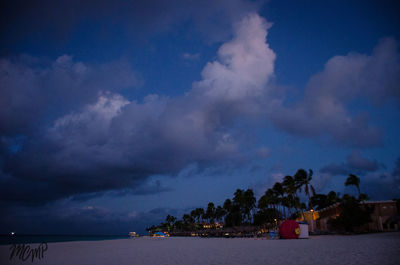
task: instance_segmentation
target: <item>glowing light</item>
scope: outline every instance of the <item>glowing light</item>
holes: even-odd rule
[[[15,232],[11,232],[11,235],[15,235]]]

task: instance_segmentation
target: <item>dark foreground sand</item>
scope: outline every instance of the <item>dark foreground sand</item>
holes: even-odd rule
[[[182,265],[211,264],[250,264],[254,265],[261,264],[319,264],[323,265],[334,264],[346,265],[355,264],[400,264],[400,232],[388,233],[348,236],[314,236],[309,239],[287,240],[274,240],[239,238],[232,239],[218,238],[152,238],[146,237],[130,239],[84,242],[71,242],[49,243],[43,259],[39,260],[35,259],[33,263],[29,260],[23,262],[16,259],[8,260],[10,246],[0,246],[0,264],[51,264],[55,265],[70,264],[78,265],[105,264],[121,265],[126,264],[159,264]],[[39,244],[30,244],[33,248]]]

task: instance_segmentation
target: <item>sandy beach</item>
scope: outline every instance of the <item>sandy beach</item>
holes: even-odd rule
[[[10,246],[0,246],[1,264],[72,264],[78,265],[99,264],[150,264],[154,265],[169,264],[181,265],[192,264],[322,264],[399,264],[400,250],[400,233],[384,233],[380,234],[374,234],[347,236],[313,236],[308,239],[288,240],[274,240],[242,238],[229,239],[225,238],[185,238],[181,237],[163,238],[152,238],[146,237],[116,240],[49,243],[48,248],[41,260],[35,259],[32,263],[30,259],[23,261],[14,258],[9,260]],[[35,247],[39,244],[31,244],[31,247]]]

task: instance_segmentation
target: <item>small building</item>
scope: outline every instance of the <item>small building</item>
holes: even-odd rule
[[[400,219],[396,205],[395,201],[388,200],[386,201],[368,201],[362,202],[359,204],[374,208],[371,214],[371,222],[360,228],[360,230],[377,231],[395,231],[399,229],[400,225]],[[341,212],[340,203],[336,203],[328,207],[321,209],[317,211],[309,211],[304,213],[300,221],[306,221],[309,225],[309,231],[312,232],[322,231],[323,232],[330,232],[331,228],[329,227],[328,220],[337,218]]]
[[[140,237],[138,236],[140,235],[135,232],[129,232],[129,236],[132,238],[133,237]]]
[[[222,222],[207,223],[203,222],[202,225],[203,228],[206,229],[220,229],[224,227],[224,223]]]

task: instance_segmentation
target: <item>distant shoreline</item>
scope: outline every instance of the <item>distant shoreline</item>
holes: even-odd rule
[[[123,239],[127,239],[130,237],[127,235],[55,235],[57,234],[52,235],[46,234],[48,235],[32,235],[26,234],[6,235],[2,234],[4,235],[0,235],[0,245],[24,244],[30,244],[46,242],[47,243],[59,242],[82,241],[91,241],[110,240]]]

